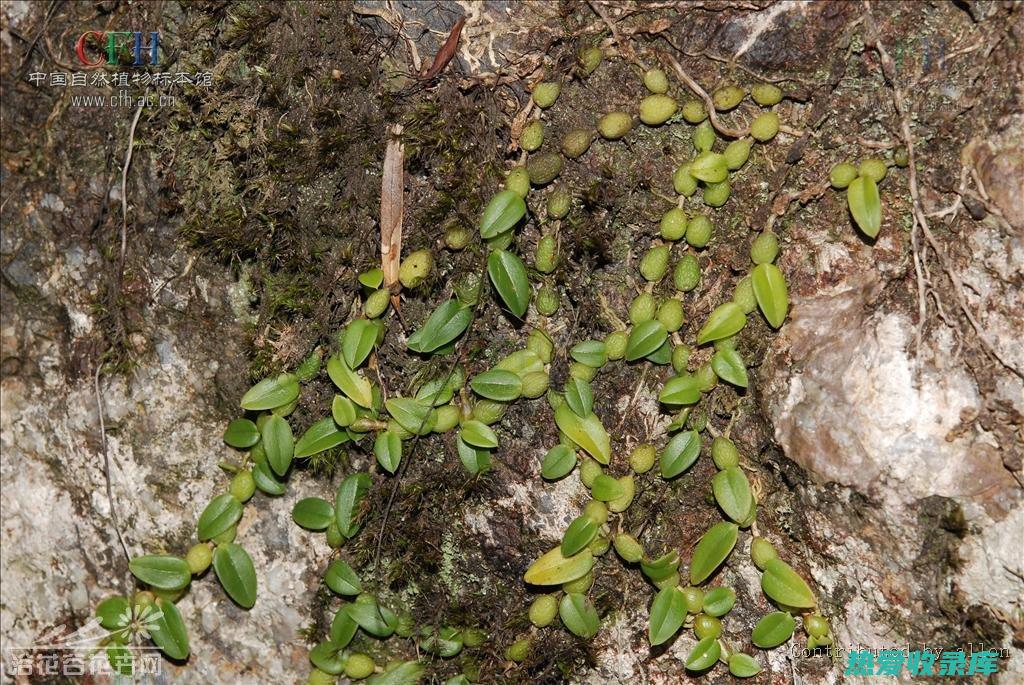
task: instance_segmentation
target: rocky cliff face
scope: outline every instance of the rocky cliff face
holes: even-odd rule
[[[941,249],[963,282],[962,295],[1003,364],[980,343],[933,248],[919,247],[921,278],[916,275],[905,172],[884,184],[885,230],[875,245],[866,245],[850,228],[842,195],[828,190],[778,217],[792,299],[791,318],[778,335],[753,344],[762,354],[749,404],[733,430],[738,444],[762,474],[762,531],[815,582],[842,647],[984,645],[1009,650],[994,683],[1024,682],[1022,645],[1024,506],[1022,485],[1024,209],[1020,198],[1024,129],[1010,90],[1019,79],[1010,45],[1019,45],[1019,10],[975,1],[969,10],[899,3],[881,27],[883,40],[904,46],[924,205]],[[265,315],[273,280],[261,279],[261,252],[254,249],[242,265],[222,260],[223,235],[194,240],[196,213],[221,227],[237,218],[203,202],[209,197],[292,198],[297,216],[317,222],[336,187],[364,192],[337,169],[376,164],[384,129],[359,131],[375,144],[347,154],[316,140],[322,175],[245,177],[267,152],[265,124],[333,95],[330,68],[296,92],[268,81],[244,107],[212,99],[142,120],[128,186],[120,178],[132,112],[95,112],[69,106],[66,95],[26,85],[24,70],[58,71],[31,36],[93,20],[84,16],[45,16],[27,3],[7,3],[3,11],[4,116],[0,341],[2,345],[3,647],[27,646],[56,626],[80,627],[104,595],[132,590],[124,553],[181,552],[192,541],[197,514],[226,481],[215,465],[234,456],[220,438],[255,365],[290,363],[336,323],[318,310],[282,307],[293,329]],[[778,76],[795,93],[794,112],[806,117],[832,111],[806,147],[790,137],[731,213],[732,228],[761,230],[768,204],[782,187],[810,188],[840,159],[860,153],[856,138],[899,140],[885,85],[859,30],[859,13],[828,4],[779,3],[755,13],[744,3],[725,3],[714,11],[697,5],[683,11],[627,5],[606,8],[622,38],[640,49],[682,49],[705,86],[732,74]],[[538,549],[555,544],[586,494],[570,482],[539,487],[536,462],[555,432],[529,413],[516,412],[501,424],[508,452],[492,481],[447,489],[453,460],[437,445],[424,458],[443,498],[392,514],[436,548],[436,584],[450,598],[496,607],[484,620],[511,624],[528,599],[518,580]],[[239,530],[260,572],[261,596],[252,612],[241,611],[211,582],[196,582],[179,605],[192,634],[193,656],[186,666],[168,665],[164,682],[298,682],[308,673],[306,630],[326,612],[317,588],[331,549],[291,523],[289,512],[298,498],[330,492],[334,485],[309,470],[293,476],[286,496],[248,508]],[[581,4],[516,6],[488,3],[444,3],[470,16],[447,96],[460,107],[482,96],[495,119],[486,132],[498,152],[525,96],[520,81],[540,66],[568,65],[578,35],[616,49],[606,23]],[[679,682],[678,662],[693,643],[687,635],[653,658],[645,638],[648,587],[625,574],[598,582],[608,617],[591,650],[552,640],[543,677],[555,679],[554,658],[566,658],[579,682]],[[330,23],[324,41],[363,97],[388,99],[408,85],[400,72],[407,53],[394,47],[400,20],[442,32],[450,23],[414,3],[365,3],[366,11]],[[270,53],[248,50],[239,19],[170,5],[161,21],[236,30],[216,43],[225,54],[181,55],[183,62],[210,61],[232,88],[260,78],[229,63]],[[637,402],[631,378],[606,387],[623,418],[624,445],[660,435],[665,423],[648,392]],[[765,656],[769,682],[839,682],[842,667],[777,650]],[[667,542],[688,550],[714,507],[650,510]],[[747,605],[732,628],[740,639],[768,608],[748,563],[725,574]],[[428,171],[452,170],[430,157],[427,171],[413,171],[409,191],[426,206],[446,187]],[[244,29],[283,36],[302,17],[258,12]],[[364,217],[370,239],[343,225],[341,260],[373,249],[372,220]],[[625,279],[611,272],[564,285],[580,295]],[[118,254],[122,193],[131,209],[126,266]],[[409,41],[427,61],[444,37],[427,32]],[[944,70],[932,74],[920,50],[943,44]],[[436,243],[437,226],[421,216],[411,240]],[[641,158],[625,176],[652,179],[659,163]],[[391,45],[375,81],[359,82],[360,67],[377,73],[378,43]],[[216,119],[221,127],[196,139],[192,116]],[[427,93],[417,103],[418,118],[445,106]],[[618,97],[612,83],[584,104]],[[599,318],[579,299],[584,328]],[[626,224],[650,220],[632,204]],[[353,453],[352,467],[368,467],[372,458]],[[715,58],[736,54],[738,73]],[[492,673],[504,673],[500,657],[488,657]],[[307,239],[297,219],[294,242]],[[368,104],[359,116],[383,116]],[[579,325],[565,313],[562,331]]]

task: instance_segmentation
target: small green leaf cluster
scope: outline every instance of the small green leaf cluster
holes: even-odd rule
[[[870,238],[876,238],[881,228],[882,210],[878,186],[887,175],[888,167],[884,160],[877,158],[866,158],[856,167],[847,162],[837,163],[830,172],[829,181],[836,190],[846,190],[849,211],[859,229]]]

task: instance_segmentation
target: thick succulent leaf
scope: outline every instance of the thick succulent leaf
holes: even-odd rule
[[[735,592],[732,588],[723,586],[715,588],[705,593],[703,600],[702,606],[704,613],[712,616],[719,617],[723,616],[729,612],[735,604],[736,598]]]
[[[510,311],[518,318],[522,318],[526,312],[530,299],[530,285],[525,265],[519,257],[505,250],[494,250],[488,258],[488,273],[496,291]]]
[[[701,445],[699,434],[695,431],[684,431],[673,436],[661,453],[659,461],[662,477],[669,479],[679,476],[693,465],[700,455]]]
[[[335,508],[336,523],[341,533],[347,538],[351,538],[358,532],[361,518],[360,506],[363,498],[372,485],[372,480],[367,473],[355,473],[348,476],[343,480],[336,493]]]
[[[246,449],[251,447],[257,443],[260,439],[260,433],[254,422],[247,419],[236,419],[230,422],[224,434],[223,438],[226,443],[232,447],[240,449]]]
[[[487,471],[491,468],[490,451],[484,448],[475,447],[466,443],[460,436],[456,440],[457,450],[461,461],[468,472],[474,476]]]
[[[734,466],[725,469],[716,474],[712,482],[713,493],[718,504],[727,517],[738,524],[743,525],[750,519],[750,515],[754,506],[754,500],[749,481],[744,473],[739,467]]]
[[[287,372],[276,377],[264,379],[244,394],[240,402],[241,408],[252,411],[268,410],[288,404],[296,399],[299,393],[299,385],[298,378],[294,375]]]
[[[431,404],[412,398],[396,397],[387,400],[384,405],[388,413],[402,428],[411,433],[419,435],[429,433],[433,427],[435,414]]]
[[[594,480],[591,489],[593,498],[598,501],[607,502],[621,497],[624,493],[623,485],[614,477],[604,474],[599,474]]]
[[[285,488],[283,484],[278,481],[267,462],[255,464],[252,470],[253,479],[257,488],[262,492],[271,496],[279,496],[284,494]]]
[[[686,658],[685,663],[686,669],[692,671],[703,671],[709,669],[717,663],[721,654],[721,648],[717,637],[710,636],[699,641]]]
[[[481,217],[480,224],[480,232],[482,237],[486,239],[493,238],[510,230],[525,216],[527,209],[524,199],[514,191],[505,190],[496,194],[487,205]]]
[[[607,362],[607,357],[605,345],[603,342],[595,340],[585,340],[573,346],[570,350],[570,356],[576,361],[591,368],[602,368]]]
[[[342,337],[341,350],[343,358],[350,369],[356,369],[364,362],[372,351],[376,343],[380,329],[376,322],[368,319],[356,319],[347,326]]]
[[[97,606],[95,610],[95,614],[100,620],[100,625],[108,630],[113,631],[125,627],[130,621],[130,605],[128,599],[122,596],[114,596],[103,600]]]
[[[659,402],[671,406],[693,405],[699,402],[701,398],[700,383],[696,377],[687,373],[671,377],[666,383],[659,396]]]
[[[775,264],[765,263],[757,266],[752,270],[751,279],[754,292],[758,305],[769,324],[775,328],[779,328],[785,320],[788,310],[788,289],[784,276]]]
[[[198,520],[197,526],[198,540],[203,541],[209,540],[227,531],[236,525],[243,513],[242,504],[230,494],[224,494],[214,497],[201,514]]]
[[[649,624],[649,641],[652,646],[660,645],[675,635],[685,620],[687,613],[685,598],[681,590],[677,587],[667,587],[657,593],[650,607]]]
[[[499,369],[493,369],[474,376],[469,385],[476,394],[489,400],[508,402],[516,399],[522,394],[522,380],[517,374],[510,371]]]
[[[187,629],[179,611],[172,601],[157,597],[156,604],[159,614],[147,615],[147,628],[153,641],[162,652],[172,659],[183,660],[188,658],[190,651],[189,641]]]
[[[779,559],[773,559],[766,564],[761,581],[762,589],[768,597],[781,605],[798,608],[812,608],[816,606],[816,600],[812,591],[802,577],[798,574],[787,564]]]
[[[564,534],[560,549],[564,557],[570,557],[576,554],[589,545],[597,535],[599,528],[598,524],[592,519],[586,516],[579,516],[571,523]]]
[[[559,606],[559,616],[563,624],[572,634],[585,639],[590,639],[596,635],[600,627],[600,620],[596,610],[585,595],[577,593],[568,593],[562,597]]]
[[[608,464],[611,456],[610,439],[599,418],[592,413],[584,417],[579,416],[571,409],[567,403],[563,403],[555,410],[555,419],[560,430],[601,464]]]
[[[334,507],[330,502],[316,497],[310,497],[298,501],[292,510],[292,518],[296,524],[309,530],[320,531],[326,529],[335,518]]]
[[[401,440],[398,434],[391,430],[379,432],[374,442],[374,453],[379,465],[390,473],[395,473],[400,463],[402,456],[402,445]]]
[[[249,555],[240,545],[233,543],[222,543],[214,550],[213,559],[213,565],[217,578],[231,599],[244,608],[249,609],[254,606],[257,595],[257,580],[254,565]]]
[[[556,445],[547,452],[542,462],[541,473],[542,477],[547,480],[556,480],[567,475],[575,468],[577,461],[575,451],[564,445]]]
[[[355,596],[362,592],[362,584],[360,579],[356,573],[349,564],[342,560],[338,559],[331,562],[325,574],[325,582],[330,589],[337,594],[344,596]]]
[[[454,299],[450,299],[438,307],[430,316],[421,328],[415,332],[408,338],[407,345],[410,350],[423,354],[432,353],[454,341],[469,327],[473,317],[473,310],[464,306]]]
[[[340,429],[332,415],[316,422],[306,430],[294,445],[294,458],[305,458],[333,448],[348,441],[349,437],[347,431]]]
[[[375,674],[365,681],[367,685],[414,685],[419,682],[424,670],[424,666],[416,661],[407,661],[391,669],[384,672]]]
[[[859,176],[847,187],[847,198],[850,211],[857,225],[868,237],[875,238],[881,229],[881,207],[879,193],[876,183],[871,177]]]
[[[746,316],[741,308],[735,302],[726,302],[712,311],[703,327],[699,331],[697,338],[698,344],[702,344],[734,335],[742,329],[746,322]]]
[[[718,377],[738,387],[744,388],[748,387],[749,382],[744,360],[738,351],[728,348],[724,348],[715,352],[711,361],[712,369]]]
[[[635,325],[630,332],[627,342],[625,357],[626,361],[634,361],[648,356],[656,352],[665,344],[668,334],[663,324],[656,319],[652,319]]]
[[[571,377],[566,381],[564,394],[565,400],[576,415],[582,417],[586,417],[592,413],[594,399],[591,387],[589,383],[581,378]]]
[[[370,382],[351,369],[343,360],[335,356],[330,358],[327,363],[327,372],[333,383],[350,399],[356,404],[364,408],[371,408],[373,404],[373,392]]]
[[[293,458],[295,445],[291,428],[287,421],[279,416],[270,416],[264,424],[262,431],[262,442],[267,458],[267,462],[275,473],[279,476],[283,476],[288,470]]]
[[[134,576],[144,583],[158,589],[172,591],[180,590],[188,585],[191,579],[191,572],[185,560],[178,557],[162,555],[148,555],[131,559],[129,563],[130,570]]]
[[[594,565],[594,557],[589,549],[585,549],[579,553],[568,558],[562,555],[560,547],[555,547],[535,561],[527,570],[523,577],[527,583],[535,585],[558,585],[578,579],[590,571]]]
[[[464,422],[459,433],[460,438],[468,444],[474,447],[486,449],[492,449],[497,447],[499,443],[497,436],[491,427],[477,420],[469,420]]]
[[[752,656],[741,653],[735,653],[730,656],[728,660],[728,664],[730,672],[733,676],[740,678],[745,678],[754,676],[762,670],[759,664]]]
[[[755,626],[752,632],[752,643],[760,648],[769,649],[785,643],[792,636],[796,626],[796,622],[793,616],[787,612],[780,611],[769,614],[761,618]]]
[[[690,567],[690,581],[692,585],[700,585],[726,560],[734,547],[738,536],[738,528],[736,524],[723,522],[715,525],[704,534],[696,545]]]

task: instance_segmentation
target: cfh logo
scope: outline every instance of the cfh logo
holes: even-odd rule
[[[87,31],[80,36],[75,46],[75,53],[83,66],[95,67],[103,64],[114,65],[120,64],[120,57],[130,54],[134,57],[133,66],[159,65],[159,31],[148,32],[148,42],[146,42],[147,32],[111,31],[106,32],[94,31]],[[98,55],[91,59],[89,54],[97,51],[104,56],[105,60]]]

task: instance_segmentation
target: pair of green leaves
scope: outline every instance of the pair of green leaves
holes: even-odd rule
[[[490,450],[486,448],[478,447],[469,444],[459,436],[456,440],[457,450],[460,460],[465,468],[470,474],[475,476],[488,471],[491,467]]]
[[[555,411],[555,419],[559,429],[571,440],[578,445],[601,464],[608,464],[611,456],[611,450],[610,439],[600,419],[592,412],[585,416],[581,416],[573,411],[568,402],[564,402]]]
[[[356,319],[346,326],[341,341],[341,355],[349,369],[356,369],[365,361],[373,350],[384,331],[383,324],[379,320],[361,319]]]
[[[531,292],[526,268],[521,259],[512,253],[505,250],[493,250],[488,258],[487,270],[493,286],[507,307],[516,317],[521,319],[525,314],[529,305]]]
[[[668,334],[663,324],[654,318],[637,324],[632,329],[627,340],[625,355],[626,361],[633,361],[647,357],[656,353],[667,342]]]
[[[140,617],[145,623],[152,641],[170,658],[180,660],[187,659],[190,651],[187,629],[179,611],[172,601],[157,597],[154,605],[137,604],[133,607],[124,596],[116,596],[105,599],[97,605],[95,612],[102,626],[118,637],[125,635],[132,621]],[[119,673],[130,676],[133,663],[132,655],[121,645],[115,643],[108,650],[108,657]]]
[[[450,344],[466,331],[473,319],[473,311],[470,307],[462,305],[456,299],[450,299],[435,309],[421,328],[416,331],[408,338],[407,345],[410,350],[423,354],[432,353]]]
[[[217,546],[213,554],[213,566],[217,577],[227,593],[236,603],[247,609],[252,608],[256,600],[257,586],[255,570],[251,559],[242,547],[234,543],[224,543]],[[133,559],[129,565],[131,571],[141,581],[157,589],[172,591],[179,590],[185,587],[191,579],[191,574],[187,563],[182,559],[176,557],[152,555]]]
[[[585,639],[590,639],[596,635],[600,627],[600,620],[595,608],[584,594],[576,593],[566,593],[562,598],[559,604],[559,616],[563,624],[572,634]]]

